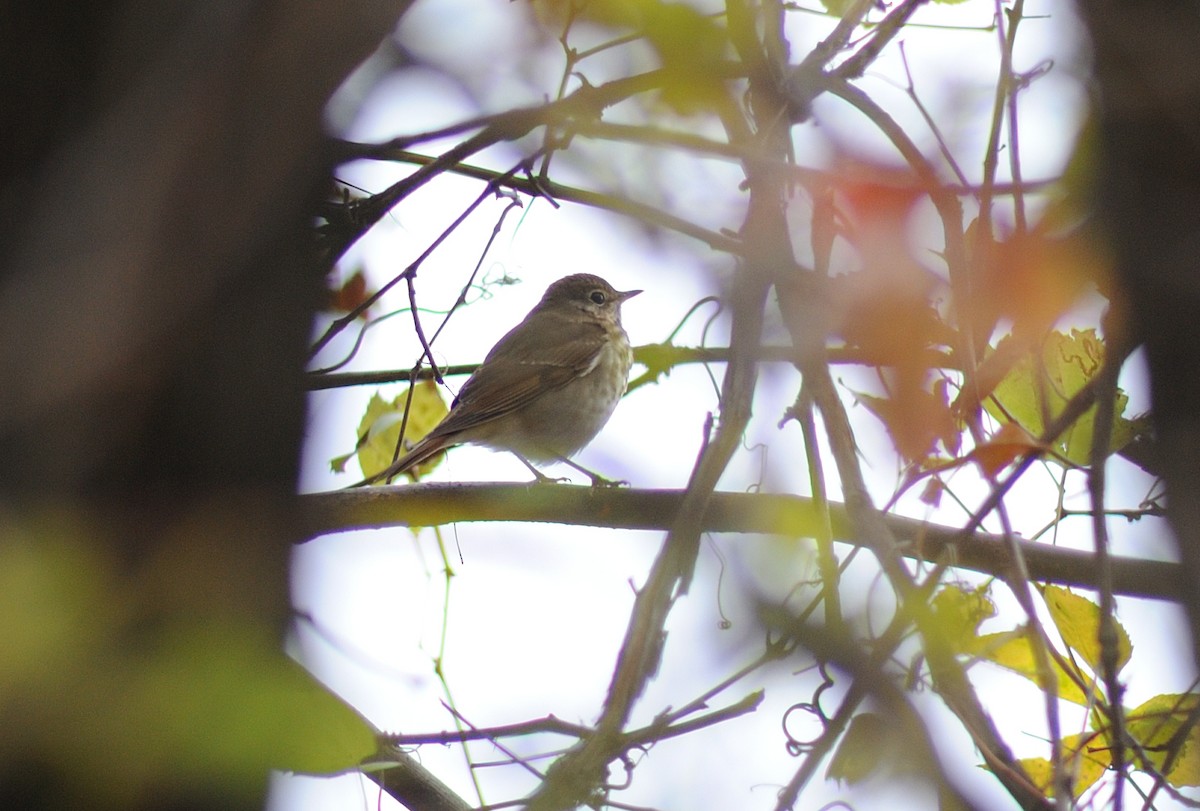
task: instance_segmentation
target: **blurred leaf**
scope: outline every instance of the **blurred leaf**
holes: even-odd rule
[[[1042,596],[1065,643],[1087,663],[1094,673],[1100,673],[1101,649],[1098,639],[1099,631],[1100,609],[1095,603],[1064,588],[1056,586],[1047,586],[1042,589]],[[1118,652],[1117,671],[1121,670],[1128,662],[1131,656],[1131,642],[1123,626],[1114,619],[1118,640]]]
[[[985,403],[987,412],[1004,424],[1012,419],[1032,436],[1040,436],[1044,431],[1043,408],[1052,418],[1061,413],[1064,406],[1101,368],[1104,358],[1104,345],[1093,329],[1081,330],[1073,329],[1069,335],[1054,331],[1043,341],[1040,366],[1028,355],[1016,364]],[[1094,405],[1070,428],[1053,445],[1057,452],[1073,463],[1082,466],[1089,464],[1095,412]],[[1128,396],[1118,389],[1116,396],[1114,421],[1109,452],[1114,453],[1126,445],[1135,435],[1136,425],[1122,416],[1128,403]]]
[[[390,402],[375,394],[369,402],[358,429],[359,441],[355,452],[364,476],[370,477],[386,469],[394,460],[402,426],[405,430],[404,438],[405,446],[410,447],[432,430],[449,412],[436,383],[428,380],[417,383],[413,389],[410,414],[405,425],[404,409],[408,399],[408,391],[403,392]],[[413,480],[428,474],[441,462],[443,455],[439,454],[405,473]],[[345,457],[336,457],[330,464],[335,464]]]
[[[1197,694],[1165,694],[1154,697],[1126,714],[1126,729],[1141,745],[1158,771],[1164,771],[1168,758],[1175,755],[1170,769],[1166,771],[1166,779],[1174,786],[1200,786],[1200,728],[1194,725],[1185,734],[1181,733],[1183,725],[1200,700]],[[1169,744],[1177,734],[1181,734],[1179,753],[1174,753]]]
[[[196,774],[242,774],[250,781],[270,769],[329,774],[352,768],[375,751],[375,732],[359,714],[321,685],[301,666],[255,635],[242,633],[236,626],[221,627],[181,624],[168,633],[161,646],[126,674],[120,713],[110,718],[114,734],[154,741],[153,752],[141,754],[141,768],[172,769],[185,760]]]
[[[1044,685],[1039,675],[1035,657],[1026,634],[1020,630],[981,635],[974,640],[970,648],[972,654],[1025,677],[1044,689]],[[1088,705],[1087,695],[1058,663],[1052,660],[1051,665],[1057,676],[1057,692],[1058,698],[1082,705]],[[1075,675],[1085,684],[1092,684],[1091,679],[1081,672]]]
[[[831,14],[838,17],[842,17],[851,4],[852,0],[821,0],[822,6]]]
[[[913,210],[925,193],[906,168],[855,159],[846,155],[836,165],[833,192],[838,237],[848,243],[861,261],[860,270],[831,277],[823,283],[831,311],[824,316],[849,348],[858,348],[866,362],[879,367],[886,384],[885,397],[858,393],[857,398],[883,422],[899,454],[908,462],[920,465],[933,453],[938,442],[953,456],[961,450],[960,427],[948,408],[948,384],[933,373],[930,349],[951,345],[955,338],[940,316],[936,300],[944,289],[943,281],[912,255],[910,234]]]
[[[980,263],[983,270],[977,283],[979,296],[986,299],[992,312],[1011,321],[1014,334],[1031,336],[1040,335],[1067,312],[1085,291],[1085,287],[1103,264],[1092,248],[1090,241],[1079,233],[1062,236],[1049,236],[1038,228],[991,243],[987,260]]]
[[[725,97],[725,76],[721,69],[727,48],[727,37],[724,29],[712,19],[691,6],[680,3],[663,3],[652,0],[641,0],[644,30],[660,58],[668,78],[661,95],[663,102],[680,114],[688,115],[710,109]]]
[[[702,13],[691,5],[660,0],[595,0],[584,4],[551,3],[561,18],[568,10],[594,22],[643,36],[661,62],[664,76],[660,99],[676,112],[686,115],[709,109],[726,96],[724,63],[728,52],[728,39],[725,29],[713,18]]]
[[[361,269],[350,276],[339,288],[327,290],[327,297],[324,308],[329,311],[344,313],[349,313],[367,301],[374,291],[368,290],[365,276]],[[369,308],[359,313],[357,317],[366,320],[369,316]]]
[[[1086,220],[1093,212],[1097,194],[1096,187],[1097,170],[1100,152],[1098,119],[1095,108],[1090,108],[1081,128],[1067,163],[1059,180],[1050,191],[1045,209],[1038,224],[1039,229],[1048,233],[1061,232],[1075,227]],[[1102,294],[1111,300],[1107,288],[1103,281],[1108,277],[1110,263],[1106,261],[1092,269],[1098,274]]]
[[[911,377],[925,379],[928,369],[923,351],[932,346],[952,346],[957,339],[942,320],[935,300],[945,288],[942,280],[913,255],[911,244],[911,222],[914,210],[926,193],[907,168],[843,156],[836,163],[833,188],[839,236],[853,248],[861,262],[861,270],[832,277],[824,283],[833,311],[830,317],[832,328],[850,346],[862,347],[875,365],[922,368],[922,372]]]
[[[923,381],[929,372],[924,351],[932,347],[945,345],[949,336],[930,298],[934,288],[922,274],[891,274],[885,266],[879,272],[859,271],[830,279],[825,285],[833,305],[836,318],[835,330],[849,347],[861,348],[865,357],[874,365],[918,368]]]
[[[1062,739],[1062,746],[1067,772],[1070,776],[1074,797],[1078,798],[1088,789],[1093,786],[1111,765],[1111,760],[1105,747],[1096,747],[1097,733],[1083,733],[1067,736]],[[1053,770],[1050,760],[1044,758],[1025,758],[1018,761],[1037,787],[1043,791],[1047,797],[1054,797]]]
[[[3,619],[3,643],[0,647],[0,720],[13,708],[5,704],[26,689],[49,690],[61,679],[69,676],[77,661],[90,655],[103,643],[110,628],[118,622],[122,605],[113,599],[107,562],[83,541],[80,528],[69,522],[34,533],[10,520],[0,523],[0,615]]]
[[[931,603],[931,607],[934,621],[933,625],[943,636],[952,650],[959,653],[973,651],[981,622],[996,615],[995,605],[986,593],[988,587],[984,586],[969,590],[957,585],[946,585],[936,593]]]
[[[64,795],[87,795],[90,807],[147,806],[146,799],[165,783],[213,787],[214,778],[229,796],[256,796],[272,768],[328,773],[351,769],[376,750],[375,730],[283,652],[275,623],[229,611],[205,612],[185,594],[169,591],[179,577],[201,582],[241,563],[219,552],[198,558],[213,561],[211,568],[141,565],[112,559],[95,540],[103,532],[95,526],[42,516],[22,524],[5,514],[0,517],[0,613],[5,619],[5,644],[0,647],[0,752],[49,765],[58,774],[71,776],[62,787]]]
[[[946,489],[944,482],[939,477],[933,476],[928,479],[925,486],[922,490],[918,497],[921,502],[926,504],[931,507],[936,508],[940,505],[942,496]]]
[[[1028,454],[1042,453],[1044,447],[1031,438],[1026,432],[1014,423],[1005,423],[985,442],[976,447],[969,456],[991,477],[998,475],[1004,468]]]
[[[889,741],[891,737],[886,719],[877,713],[863,712],[853,717],[827,768],[826,779],[832,779],[852,785],[859,783],[878,772],[883,764],[890,760]]]
[[[934,453],[937,442],[941,441],[944,447],[952,453],[959,447],[959,429],[950,409],[945,387],[935,385],[932,392],[924,387],[900,386],[892,397],[877,397],[855,391],[855,397],[883,423],[897,450],[904,459],[913,463],[921,462]]]

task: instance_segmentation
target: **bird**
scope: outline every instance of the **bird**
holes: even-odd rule
[[[618,291],[597,275],[582,273],[565,276],[552,283],[532,310],[496,344],[460,390],[445,418],[390,466],[358,483],[356,487],[390,480],[448,448],[469,443],[514,453],[541,482],[552,481],[535,468],[534,463],[564,462],[590,477],[594,486],[614,484],[569,459],[588,444],[606,424],[626,390],[633,358],[629,339],[621,324],[621,305],[643,290]]]

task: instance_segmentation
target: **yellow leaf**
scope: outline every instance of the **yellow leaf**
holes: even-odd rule
[[[607,0],[603,2],[539,4],[548,6],[549,18],[558,20],[550,26],[560,30],[563,10],[570,7],[572,14],[644,39],[660,61],[662,70],[661,100],[676,112],[687,115],[704,111],[723,100],[727,77],[723,62],[729,54],[728,34],[718,20],[686,3],[661,0]]]
[[[1100,615],[1099,607],[1095,603],[1064,588],[1056,586],[1046,586],[1042,591],[1042,596],[1065,643],[1087,663],[1094,673],[1100,673],[1101,649],[1098,639]],[[1127,632],[1114,618],[1117,640],[1117,672],[1129,662],[1132,647]]]
[[[1166,779],[1174,786],[1200,786],[1200,730],[1194,725],[1185,734],[1180,731],[1200,700],[1197,694],[1165,694],[1154,697],[1126,714],[1126,728],[1128,733],[1138,741],[1157,770],[1163,772],[1170,757],[1171,766],[1166,771]]]
[[[976,638],[971,652],[981,658],[992,662],[1027,678],[1046,689],[1039,675],[1034,654],[1027,637],[1023,631],[1016,630],[982,635]],[[1087,695],[1065,671],[1052,660],[1051,665],[1057,676],[1057,693],[1059,698],[1083,705],[1088,703]],[[1092,680],[1080,672],[1075,675],[1086,684],[1092,684]]]
[[[1102,776],[1111,763],[1107,750],[1102,746],[1096,746],[1098,736],[1094,732],[1067,736],[1062,741],[1063,754],[1066,760],[1066,770],[1070,777],[1074,797],[1078,798]],[[1050,760],[1044,758],[1026,758],[1018,761],[1037,787],[1049,797],[1054,797],[1053,770]]]
[[[985,593],[985,587],[968,590],[956,585],[949,585],[940,589],[931,602],[934,622],[933,627],[942,633],[950,648],[956,652],[970,652],[978,635],[979,626],[986,619],[996,615],[995,605]]]
[[[359,441],[356,453],[364,476],[370,477],[386,469],[395,459],[402,425],[404,429],[404,448],[400,450],[401,455],[436,426],[449,411],[434,381],[422,381],[413,388],[408,420],[404,420],[404,410],[409,398],[407,390],[390,402],[375,394],[370,401],[358,428]],[[442,456],[438,455],[405,473],[414,480],[426,475],[440,463]]]
[[[1045,427],[1043,413],[1056,418],[1067,402],[1102,368],[1106,347],[1094,329],[1074,330],[1069,335],[1053,331],[1042,344],[1040,364],[1028,356],[1021,360],[998,385],[984,406],[992,416],[1003,422],[1014,420],[1032,436],[1041,436]],[[1055,450],[1076,465],[1089,465],[1095,412],[1094,405],[1054,443]],[[1129,397],[1118,389],[1115,404],[1115,417],[1108,452],[1115,452],[1130,442],[1138,429],[1135,423],[1122,417]]]

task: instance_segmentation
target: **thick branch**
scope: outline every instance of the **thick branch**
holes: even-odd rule
[[[537,486],[505,484],[422,484],[367,488],[306,495],[304,501],[310,535],[394,526],[423,526],[482,521],[520,521],[660,531],[669,527],[683,499],[682,490],[604,490],[571,485]],[[810,499],[795,496],[717,492],[713,495],[701,517],[702,532],[768,533],[810,537],[819,519]],[[1001,576],[1012,561],[1003,537],[978,531],[964,538],[960,529],[889,515],[884,520],[900,543],[900,551],[907,559],[950,560],[956,567]],[[1184,592],[1183,574],[1175,563],[1118,556],[1112,558],[1113,593],[1144,598],[1178,600]],[[1034,581],[1097,589],[1099,582],[1092,553],[1026,541],[1018,541]],[[844,505],[830,504],[836,540],[866,546],[866,539],[853,537]]]

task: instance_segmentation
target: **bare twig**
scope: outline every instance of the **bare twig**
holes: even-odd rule
[[[633,348],[635,362],[647,367],[648,372],[630,382],[630,391],[653,381],[677,365],[697,363],[727,363],[731,356],[728,347],[694,347],[665,344],[649,344]],[[338,373],[310,373],[306,381],[308,390],[323,390],[364,385],[378,385],[416,380],[434,379],[429,369],[404,369]],[[828,350],[829,361],[836,364],[883,365],[887,359],[872,356],[870,352],[857,348],[836,348]],[[792,346],[765,346],[758,349],[757,362],[794,364],[797,360],[797,352]],[[955,368],[955,359],[945,353],[930,348],[920,360],[931,368]],[[479,364],[461,364],[441,367],[443,377],[469,375],[475,371]]]
[[[842,79],[853,79],[861,77],[866,70],[879,56],[882,51],[894,38],[906,24],[918,7],[925,4],[928,0],[904,0],[888,12],[887,16],[876,26],[867,42],[856,52],[836,68],[833,73]]]
[[[1113,731],[1111,738],[1111,763],[1116,775],[1113,797],[1113,811],[1121,811],[1126,777],[1125,769],[1126,759],[1125,723],[1123,705],[1124,688],[1119,679],[1119,645],[1115,617],[1115,604],[1112,577],[1112,558],[1110,553],[1105,506],[1106,470],[1114,418],[1115,402],[1119,364],[1105,364],[1101,370],[1101,379],[1098,383],[1088,478],[1088,487],[1092,510],[1092,525],[1099,582],[1099,626],[1098,633],[1101,655],[1101,673],[1105,686],[1107,702],[1111,709],[1109,720]]]

